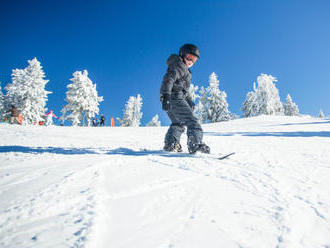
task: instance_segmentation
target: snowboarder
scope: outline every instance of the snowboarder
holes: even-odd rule
[[[189,68],[193,66],[200,57],[200,51],[194,44],[184,44],[179,51],[179,55],[173,54],[168,58],[167,62],[168,68],[166,73],[163,78],[160,91],[160,98],[162,105],[162,109],[166,111],[172,123],[171,124],[165,136],[165,144],[163,149],[166,151],[171,151],[182,152],[182,147],[180,143],[180,138],[185,129],[187,126],[188,146],[189,153],[193,154],[197,152],[210,153],[210,148],[202,142],[203,135],[203,131],[193,111],[195,105],[189,93],[189,90],[191,78],[191,73]]]
[[[53,117],[57,118],[58,119],[59,119],[53,112],[51,109],[50,112],[44,115],[47,117],[45,125],[48,126],[53,124]]]

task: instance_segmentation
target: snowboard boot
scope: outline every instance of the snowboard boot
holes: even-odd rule
[[[171,152],[180,152],[184,151],[182,149],[182,147],[180,143],[173,143],[171,144],[165,144],[164,148],[162,148],[166,151]]]
[[[188,149],[190,154],[196,154],[194,153],[199,152],[209,154],[210,152],[210,147],[203,143],[201,144],[197,144],[189,146]]]

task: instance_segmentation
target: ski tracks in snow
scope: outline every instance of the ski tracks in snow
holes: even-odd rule
[[[293,144],[289,146],[281,146],[281,142],[290,142],[287,140],[281,140],[278,145],[272,144],[270,153],[266,153],[267,149],[264,149],[262,153],[255,152],[254,147],[250,148],[235,159],[245,162],[239,162],[240,166],[238,173],[234,173],[237,181],[236,185],[243,190],[251,193],[259,198],[259,202],[255,204],[258,208],[256,215],[260,217],[265,216],[272,222],[277,229],[278,234],[276,241],[265,247],[274,247],[278,248],[291,247],[329,247],[330,241],[329,235],[330,231],[330,205],[329,207],[330,197],[326,192],[328,187],[327,179],[325,175],[329,174],[329,167],[321,162],[327,160],[323,158],[320,162],[314,160],[317,158],[308,156],[308,150],[310,147],[310,141]],[[238,162],[233,160],[227,162],[232,165],[229,170],[233,173],[234,163]],[[275,141],[271,142],[268,141],[263,144],[257,144],[265,148]],[[326,151],[321,152],[325,157]],[[291,146],[293,150],[286,150]]]
[[[158,247],[186,247],[185,243],[189,244],[194,243],[197,247],[201,247],[201,241],[205,245],[208,240],[218,240],[207,236],[212,234],[213,226],[219,239],[217,244],[209,244],[209,247],[215,247],[222,242],[226,242],[227,247],[260,247],[261,242],[266,247],[282,248],[287,247],[327,247],[330,242],[328,237],[330,232],[329,219],[329,197],[326,193],[326,179],[322,177],[322,170],[328,170],[327,164],[316,169],[312,164],[314,158],[307,158],[301,159],[302,154],[293,151],[287,153],[279,147],[276,151],[273,146],[271,153],[257,153],[252,151],[253,148],[246,151],[239,151],[236,156],[224,161],[216,161],[206,156],[196,157],[183,156],[179,159],[175,156],[161,156],[153,154],[146,156],[153,166],[174,169],[194,179],[183,182],[174,182],[162,185],[168,190],[168,194],[172,194],[170,187],[178,184],[184,189],[185,193],[172,209],[177,209],[184,205],[182,199],[187,199],[186,210],[190,205],[190,211],[183,211],[180,224],[176,222],[168,241]],[[196,242],[186,242],[186,238],[196,238]],[[142,194],[143,189],[135,189],[133,192]],[[161,192],[159,188],[150,186],[154,190]],[[315,188],[317,186],[319,194],[315,195]],[[200,223],[194,228],[193,222]],[[157,198],[154,202],[163,202]],[[214,192],[210,192],[210,188],[214,189]],[[227,212],[230,205],[231,211]]]
[[[30,161],[25,165],[17,161],[13,163],[14,158],[11,158],[11,164],[6,166],[2,166],[0,173],[2,175],[1,188],[1,197],[7,200],[5,204],[2,204],[0,212],[0,246],[5,248],[14,247],[83,247],[91,227],[94,216],[95,200],[95,183],[99,175],[98,167],[93,167],[93,161],[85,157],[84,159],[80,158],[71,157],[64,159],[58,159],[54,156],[47,154],[45,155],[39,155],[37,159],[30,157],[25,159]]]
[[[50,243],[55,247],[110,247],[141,247],[178,248],[209,247],[268,247],[280,248],[289,247],[326,247],[329,243],[329,201],[326,172],[330,168],[320,160],[314,167],[312,163],[316,158],[306,150],[302,155],[290,150],[286,155],[280,146],[272,146],[272,153],[253,152],[262,143],[239,151],[230,159],[219,161],[208,156],[190,156],[180,155],[166,156],[153,152],[144,152],[139,156],[132,154],[107,154],[106,150],[95,151],[94,155],[61,158],[57,159],[56,155],[42,154],[38,158],[18,156],[9,158],[10,164],[1,167],[1,196],[9,200],[2,206],[0,214],[1,247],[45,247]],[[22,158],[27,165],[21,165]],[[328,156],[325,150],[322,156]],[[24,195],[24,187],[28,193]]]
[[[5,248],[18,247],[46,247],[129,248],[133,247],[154,248],[234,247],[241,248],[330,248],[330,211],[329,178],[330,144],[325,134],[316,132],[322,124],[286,125],[274,120],[274,125],[259,124],[251,118],[221,124],[222,132],[218,126],[206,126],[210,132],[205,137],[206,143],[216,150],[226,153],[236,151],[235,155],[222,161],[202,155],[195,156],[171,154],[164,154],[159,151],[159,143],[167,129],[154,128],[119,129],[72,129],[72,133],[63,132],[64,128],[44,129],[51,134],[54,130],[58,133],[51,142],[42,140],[33,127],[18,132],[27,133],[26,143],[16,146],[11,143],[12,135],[2,146],[0,174],[0,196],[2,200],[0,208],[0,246]],[[46,148],[32,148],[34,144],[44,144]],[[68,138],[71,143],[71,149],[65,147]],[[145,150],[146,142],[152,151]],[[306,132],[299,132],[300,128],[304,128]],[[324,131],[328,132],[328,127],[324,126]],[[10,153],[8,149],[18,149]],[[108,147],[109,139],[113,143]]]

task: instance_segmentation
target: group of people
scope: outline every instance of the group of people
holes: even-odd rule
[[[23,117],[20,113],[18,109],[15,105],[11,105],[11,107],[10,111],[7,112],[7,114],[10,114],[10,119],[6,118],[5,121],[9,121],[10,124],[18,124],[22,125],[23,121]],[[40,120],[39,125],[43,125],[48,126],[53,125],[53,117],[57,119],[60,119],[54,114],[53,110],[50,110],[49,112],[44,115],[43,114],[44,120],[45,121],[41,121]],[[92,126],[105,126],[105,119],[104,115],[101,115],[99,119],[95,118],[92,119]],[[114,125],[114,121],[112,117],[111,124],[113,127]]]
[[[22,125],[23,121],[23,116],[15,105],[11,105],[11,109],[6,113],[11,115],[10,116],[9,123],[12,124],[17,124]],[[39,124],[40,125],[44,125],[48,126],[53,124],[53,117],[57,118],[55,119],[60,119],[54,114],[53,110],[51,110],[42,117],[44,117],[44,121],[40,121]],[[6,118],[5,121],[7,120],[8,122],[8,118]]]
[[[92,118],[92,126],[96,127],[97,126],[105,126],[105,118],[103,114],[102,116],[101,114],[100,119],[94,118],[96,117]]]

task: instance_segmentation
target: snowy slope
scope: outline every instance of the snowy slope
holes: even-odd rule
[[[139,248],[171,247],[190,248],[198,247],[283,248],[330,248],[330,121],[305,117],[262,117],[242,119],[227,122],[205,125],[205,142],[210,145],[212,154],[236,152],[231,158],[221,161],[214,159],[213,155],[168,154],[161,151],[166,127],[117,128],[49,127],[13,126],[0,123],[0,247],[38,247]],[[182,143],[187,151],[185,136]]]

